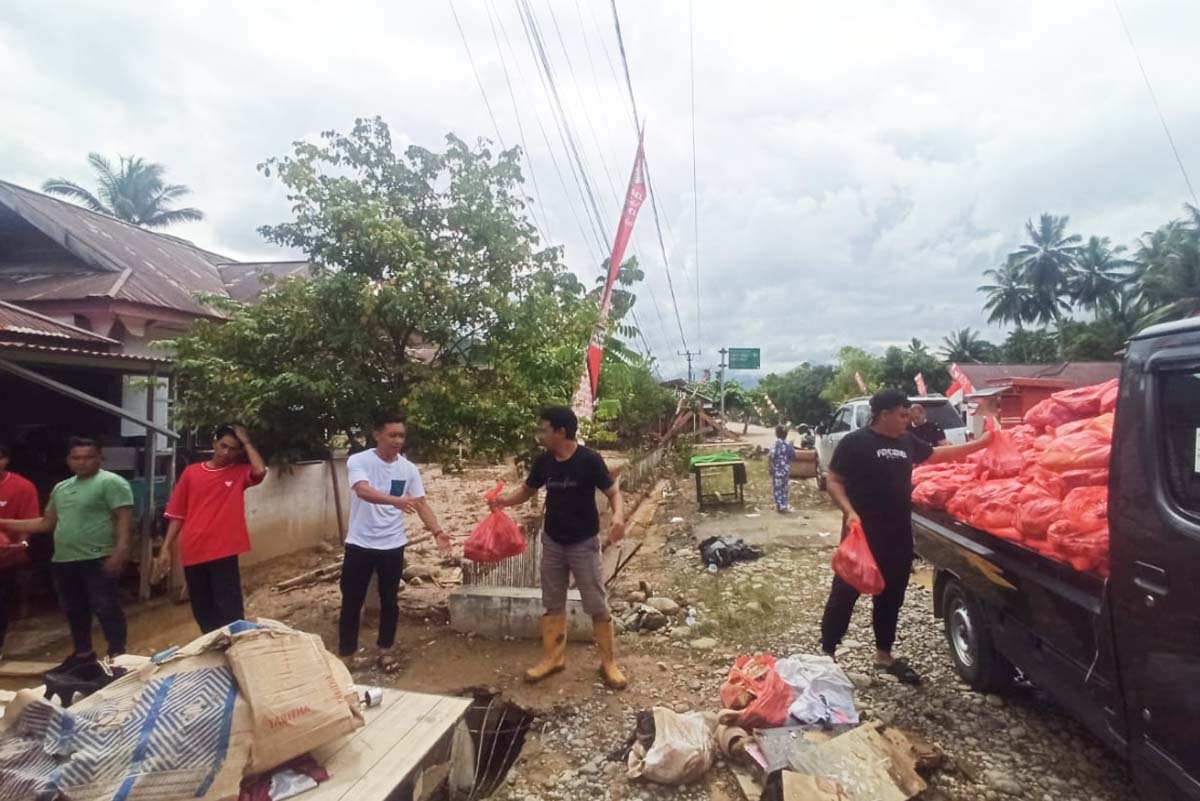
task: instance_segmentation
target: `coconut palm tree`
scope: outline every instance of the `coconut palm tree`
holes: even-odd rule
[[[990,361],[995,351],[995,347],[970,328],[964,328],[952,332],[942,340],[942,357],[948,362],[980,363]]]
[[[95,194],[76,183],[64,178],[50,179],[43,184],[43,191],[73,199],[90,209],[144,227],[160,227],[182,222],[199,221],[205,216],[200,210],[190,207],[170,208],[179,199],[189,194],[191,190],[185,185],[164,183],[165,168],[160,164],[148,162],[139,157],[120,157],[119,167],[115,169],[108,159],[97,153],[90,153],[87,159],[97,173],[98,190]]]
[[[985,271],[984,276],[992,282],[979,286],[977,291],[987,292],[988,298],[983,308],[989,312],[988,322],[1003,324],[1013,322],[1018,330],[1022,329],[1023,323],[1032,321],[1035,317],[1035,299],[1032,287],[1026,283],[1023,271],[1017,260],[1010,257],[1002,267]]]
[[[1065,346],[1063,324],[1064,312],[1069,310],[1063,302],[1067,281],[1080,250],[1081,237],[1076,234],[1068,235],[1066,231],[1070,217],[1042,213],[1036,226],[1029,219],[1025,226],[1029,241],[1009,255],[1019,264],[1025,280],[1032,288],[1036,297],[1037,319],[1053,320],[1059,332],[1060,359]]]
[[[1065,280],[1070,299],[1081,308],[1098,312],[1101,308],[1111,305],[1115,300],[1120,289],[1131,278],[1128,269],[1133,263],[1122,256],[1126,249],[1122,246],[1112,247],[1108,237],[1091,236],[1081,249]]]
[[[1193,237],[1181,237],[1170,244],[1162,261],[1148,266],[1141,279],[1141,296],[1150,310],[1142,321],[1147,324],[1200,315],[1200,241]]]
[[[911,357],[923,357],[930,356],[928,345],[918,338],[914,337],[910,341],[907,354]]]

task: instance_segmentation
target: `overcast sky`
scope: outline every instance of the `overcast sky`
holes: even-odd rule
[[[1000,340],[981,315],[980,275],[1020,241],[1024,220],[1043,211],[1071,214],[1073,231],[1126,241],[1178,214],[1188,196],[1111,0],[876,2],[695,2],[695,125],[699,220],[698,255],[693,210],[688,4],[686,0],[618,1],[634,88],[647,128],[647,147],[684,337],[706,367],[720,346],[761,346],[766,372],[831,358],[842,343],[878,350],[917,337],[936,343],[951,329],[971,325]],[[467,139],[496,136],[447,2],[60,2],[6,1],[0,13],[0,178],[34,188],[51,175],[91,183],[86,153],[136,154],[167,165],[169,179],[188,184],[208,219],[169,230],[231,257],[280,257],[255,229],[289,217],[279,186],[255,172],[256,163],[328,128],[347,130],[356,116],[382,115],[399,143],[438,147],[449,130]],[[507,81],[511,81],[539,191],[526,176],[538,219],[576,272],[591,281],[598,256],[578,192],[515,5],[505,0],[454,0],[505,144],[522,142]],[[610,243],[636,143],[608,0],[528,0],[543,35],[560,96],[596,192]],[[1194,48],[1200,5],[1187,1],[1123,0],[1122,7],[1186,166],[1200,178],[1200,106]],[[650,277],[637,309],[647,339],[667,376],[682,370],[681,339],[648,203],[636,225],[634,248]]]

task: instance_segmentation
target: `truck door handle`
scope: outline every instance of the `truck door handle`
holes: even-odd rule
[[[1162,568],[1142,562],[1134,562],[1134,585],[1148,594],[1148,599],[1153,596],[1164,597],[1168,594],[1169,589],[1167,572]]]

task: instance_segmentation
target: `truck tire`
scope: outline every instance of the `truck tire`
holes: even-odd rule
[[[1002,654],[996,649],[986,616],[980,603],[965,590],[960,583],[951,579],[943,590],[942,609],[946,637],[952,659],[959,676],[975,691],[993,693],[1002,691],[1011,685],[1015,674],[1014,668]]]

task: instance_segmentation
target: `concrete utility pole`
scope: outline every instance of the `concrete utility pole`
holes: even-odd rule
[[[720,416],[722,427],[725,423],[725,383],[726,355],[728,351],[725,347],[718,351],[721,357],[719,366],[720,398]]]
[[[677,352],[677,355],[686,357],[688,367],[688,383],[690,384],[694,382],[693,365],[693,357],[702,355],[702,351],[697,351],[693,352],[689,350],[685,350],[684,352]]]

